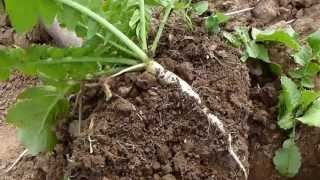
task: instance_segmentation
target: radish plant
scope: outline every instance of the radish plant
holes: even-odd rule
[[[289,132],[289,138],[285,140],[282,147],[275,154],[273,161],[277,170],[281,175],[289,177],[294,177],[299,171],[301,164],[301,155],[298,147],[295,142],[295,130],[298,123],[302,123],[314,127],[320,127],[320,92],[315,90],[314,89],[314,79],[320,71],[320,30],[310,35],[307,39],[306,45],[302,46],[299,43],[297,34],[291,27],[271,28],[264,30],[253,28],[251,32],[251,38],[249,34],[249,28],[242,27],[240,28],[236,28],[236,34],[226,33],[223,35],[236,47],[244,47],[244,53],[243,60],[247,60],[248,57],[261,60],[267,63],[274,64],[274,63],[270,61],[267,50],[263,44],[257,44],[260,42],[264,43],[271,42],[281,43],[292,50],[292,60],[297,64],[296,68],[289,70],[288,74],[281,74],[280,81],[281,81],[282,89],[279,97],[278,120],[279,127]]]
[[[314,87],[314,79],[320,70],[319,57],[320,49],[318,45],[320,42],[320,31],[317,31],[309,36],[307,40],[307,45],[301,47],[297,46],[291,46],[294,47],[300,47],[293,56],[294,61],[301,66],[294,70],[294,73],[290,73],[293,80],[285,76],[281,77],[282,90],[280,96],[278,122],[280,128],[291,131],[289,139],[285,141],[282,148],[277,151],[273,161],[277,169],[280,174],[289,177],[295,176],[299,171],[301,164],[301,156],[297,145],[295,145],[295,128],[298,123],[302,123],[314,127],[320,127],[320,92],[313,89]]]
[[[151,48],[152,54],[156,51],[157,45],[171,11],[175,9],[180,10],[189,6],[191,1],[157,0],[109,0],[105,1],[97,0],[6,0],[6,9],[13,25],[19,34],[30,30],[40,21],[49,27],[56,18],[64,26],[84,39],[82,47],[71,47],[62,49],[45,46],[33,46],[27,49],[11,49],[1,50],[0,57],[0,79],[7,79],[12,69],[18,69],[26,74],[38,76],[42,82],[40,86],[29,88],[19,96],[16,104],[12,106],[7,115],[7,121],[17,126],[19,139],[27,148],[30,153],[35,155],[43,151],[52,150],[57,142],[54,130],[58,119],[68,112],[70,106],[66,95],[79,91],[79,85],[82,81],[104,75],[112,78],[127,72],[144,70],[156,76],[161,83],[177,85],[182,93],[192,98],[203,108],[202,110],[211,124],[216,125],[221,132],[228,137],[228,150],[247,178],[247,171],[233,150],[231,134],[225,129],[223,123],[203,105],[199,95],[195,92],[189,84],[173,73],[168,71],[155,61],[152,56],[148,56],[147,32],[151,17],[152,8],[162,6],[164,10],[163,19]]]

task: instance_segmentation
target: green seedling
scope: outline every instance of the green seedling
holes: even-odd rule
[[[216,33],[220,32],[221,28],[220,30],[220,25],[229,21],[231,17],[219,12],[216,12],[214,13],[206,19],[205,26],[208,32],[211,33]]]
[[[301,123],[309,126],[320,127],[320,100],[319,102],[320,92],[314,91],[314,79],[320,70],[319,59],[320,45],[320,30],[308,36],[306,45],[301,46],[299,42],[297,33],[290,27],[286,27],[282,28],[271,28],[264,30],[253,28],[250,37],[248,28],[236,28],[236,34],[224,33],[225,38],[235,46],[244,48],[244,55],[242,59],[245,61],[249,58],[259,59],[270,64],[280,77],[282,88],[279,98],[278,123],[279,127],[287,131],[291,131],[290,137],[283,143],[283,147],[277,151],[273,160],[276,168],[281,175],[289,177],[294,177],[299,171],[301,164],[301,156],[299,151],[299,147],[295,144],[295,128],[298,123]],[[291,49],[293,62],[297,63],[297,68],[289,70],[289,75],[294,79],[291,79],[281,72],[279,65],[275,64],[269,60],[268,52],[264,45],[270,42],[280,43]],[[243,45],[238,45],[240,41]]]

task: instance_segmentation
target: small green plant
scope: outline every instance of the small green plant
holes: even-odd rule
[[[192,7],[195,13],[195,14],[200,15],[201,15],[206,12],[209,8],[209,6],[208,1],[200,1],[198,2],[193,4]]]
[[[231,17],[217,11],[210,16],[206,19],[205,26],[208,32],[211,33],[216,33],[220,32],[220,25],[229,21]]]
[[[320,70],[319,58],[318,56],[320,49],[312,43],[316,42],[320,43],[319,38],[320,38],[319,30],[309,36],[307,41],[307,45],[301,47],[293,44],[292,48],[297,46],[297,52],[293,56],[294,61],[300,65],[295,71],[295,75],[291,77],[294,79],[292,80],[286,77],[281,77],[282,91],[279,100],[280,100],[278,121],[278,125],[283,129],[292,131],[290,138],[285,142],[291,141],[290,146],[284,147],[276,152],[276,156],[274,158],[274,164],[281,175],[292,177],[297,174],[301,164],[300,159],[301,159],[299,150],[294,143],[295,135],[295,128],[298,122],[315,127],[320,127],[320,98],[320,92],[314,91],[313,80]],[[302,76],[297,76],[298,73]],[[307,77],[310,80],[306,80]]]
[[[320,92],[314,90],[314,79],[320,70],[320,60],[319,56],[320,48],[320,30],[310,35],[307,39],[306,45],[301,46],[298,40],[298,35],[292,28],[288,26],[289,27],[272,28],[261,30],[254,28],[251,31],[251,36],[250,38],[249,28],[243,27],[236,27],[235,34],[229,33],[225,33],[223,34],[226,39],[235,46],[245,49],[242,59],[244,62],[249,58],[261,60],[272,65],[271,67],[282,68],[269,60],[268,52],[264,44],[271,42],[275,42],[280,43],[290,48],[292,52],[292,60],[297,63],[297,67],[289,71],[288,75],[284,74],[281,70],[277,71],[280,76],[282,89],[279,97],[278,120],[279,127],[289,132],[289,138],[284,142],[282,147],[275,154],[273,161],[278,172],[283,176],[292,177],[298,173],[301,165],[301,157],[299,148],[295,143],[295,131],[297,123],[302,123],[311,126],[320,127]]]

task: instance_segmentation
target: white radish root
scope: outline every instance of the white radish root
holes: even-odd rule
[[[173,84],[178,85],[178,86],[182,92],[188,96],[193,98],[197,103],[203,107],[202,111],[206,116],[210,124],[217,126],[220,131],[225,135],[227,133],[228,139],[228,150],[233,159],[234,159],[240,168],[243,172],[246,180],[247,178],[248,180],[248,174],[246,169],[239,157],[235,152],[232,145],[232,138],[231,134],[227,132],[224,127],[223,123],[218,117],[211,113],[209,109],[204,105],[203,105],[200,97],[198,93],[196,93],[190,85],[185,81],[172,72],[171,72],[167,70],[162,66],[158,63],[153,61],[146,67],[146,70],[150,73],[154,74],[161,83],[166,84]]]

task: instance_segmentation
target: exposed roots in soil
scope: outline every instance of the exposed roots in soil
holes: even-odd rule
[[[26,150],[23,151],[16,159],[12,164],[12,165],[7,168],[4,172],[3,174],[5,174],[11,171],[19,162],[28,152],[27,148]]]
[[[196,101],[198,105],[202,106],[202,111],[206,116],[210,125],[213,125],[217,127],[223,135],[227,135],[228,145],[228,150],[230,154],[236,162],[241,170],[242,170],[246,180],[247,178],[248,180],[248,175],[247,171],[245,167],[238,156],[235,152],[232,145],[232,138],[231,134],[226,131],[224,127],[223,123],[218,117],[211,113],[209,109],[204,105],[203,104],[200,97],[198,93],[195,92],[189,84],[174,73],[165,69],[163,66],[158,63],[154,61],[147,65],[143,64],[139,64],[128,68],[123,70],[118,73],[111,76],[112,77],[116,77],[128,72],[135,71],[145,67],[146,66],[146,71],[156,76],[159,81],[163,84],[168,85],[177,85],[181,91],[183,93],[192,98]]]
[[[245,167],[238,156],[234,151],[232,144],[232,137],[230,133],[225,130],[223,123],[218,117],[211,113],[209,109],[204,105],[203,105],[200,97],[198,93],[196,93],[188,83],[172,72],[167,70],[157,62],[152,62],[146,67],[147,71],[155,75],[160,82],[167,85],[169,84],[173,84],[178,86],[181,91],[189,97],[193,98],[198,104],[198,105],[202,106],[202,111],[206,116],[209,122],[209,124],[211,124],[215,126],[220,130],[223,135],[227,135],[228,137],[228,150],[230,154],[244,173],[245,179],[248,179],[248,174],[245,168]]]

